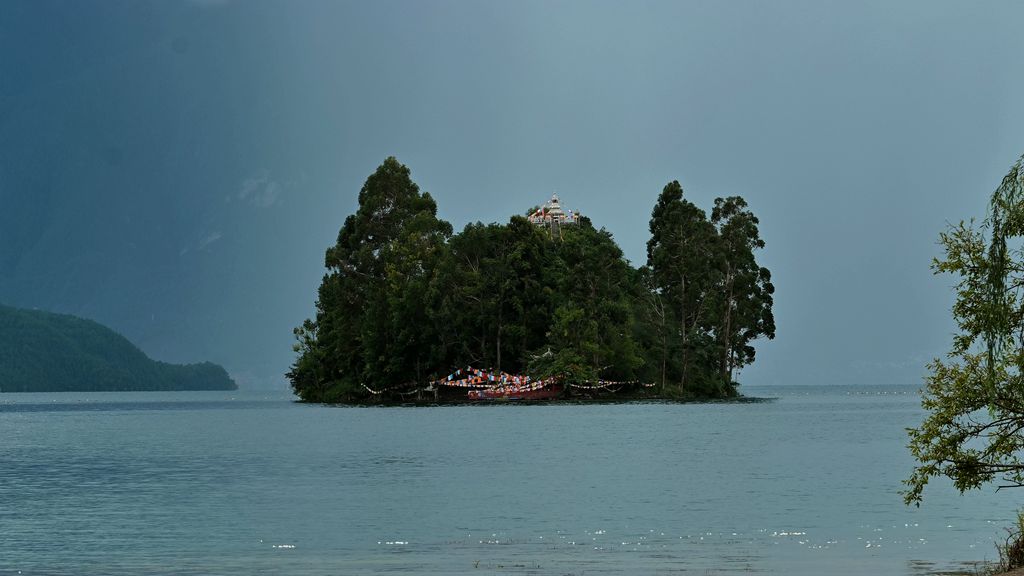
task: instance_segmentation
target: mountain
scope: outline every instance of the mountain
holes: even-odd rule
[[[221,366],[207,362],[195,364],[177,365],[152,360],[123,336],[96,322],[70,315],[0,306],[0,392],[103,391],[233,390],[238,387]]]

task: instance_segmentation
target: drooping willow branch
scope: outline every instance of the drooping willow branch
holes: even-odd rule
[[[996,387],[996,367],[998,359],[1008,345],[1013,324],[1013,315],[1010,309],[1013,295],[1006,284],[1016,285],[1016,281],[1009,279],[1014,267],[1009,258],[1008,240],[1024,235],[1024,155],[1022,155],[1011,168],[993,194],[991,199],[988,223],[992,231],[991,241],[988,249],[987,300],[983,335],[987,353],[987,385],[994,394]],[[1017,369],[1024,370],[1024,355],[1023,357]]]

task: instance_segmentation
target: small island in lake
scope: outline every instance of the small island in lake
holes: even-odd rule
[[[99,323],[70,315],[0,306],[0,392],[52,392],[218,390],[234,390],[238,387],[221,366],[207,362],[195,364],[177,365],[153,360],[124,337]]]
[[[758,221],[741,197],[716,198],[711,215],[684,198],[679,182],[666,184],[653,208],[645,267],[633,268],[607,229],[595,227],[589,218],[562,206],[557,196],[502,224],[471,223],[455,235],[449,223],[437,217],[437,204],[411,180],[409,169],[390,156],[366,181],[359,194],[359,210],[345,219],[335,245],[326,250],[326,273],[319,288],[316,315],[295,329],[297,358],[287,376],[302,401],[355,403],[622,398],[707,399],[737,397],[736,372],[755,360],[754,340],[775,337],[770,271],[758,265],[754,254],[765,245],[759,236]]]

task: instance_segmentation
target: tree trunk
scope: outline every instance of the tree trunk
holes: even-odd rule
[[[731,383],[731,377],[728,372],[729,356],[731,352],[731,315],[733,300],[734,279],[730,270],[727,276],[727,283],[728,287],[723,321],[722,334],[722,344],[723,348],[720,361],[720,373],[723,378],[730,378],[726,381]]]
[[[680,277],[680,327],[681,349],[681,364],[680,387],[681,394],[685,389],[687,370],[687,345],[688,337],[686,323],[686,285],[685,276]]]
[[[501,339],[502,333],[501,314],[499,313],[498,327],[497,331],[496,346],[496,366],[495,370],[499,373],[501,372]]]
[[[656,294],[651,302],[652,313],[657,319],[658,332],[661,340],[661,366],[660,385],[661,393],[664,394],[666,390],[667,380],[668,333],[668,328],[664,302],[660,294]]]
[[[488,334],[485,310],[482,297],[481,300],[479,321],[480,323],[480,362],[486,362],[486,350],[488,346],[487,341],[487,332]]]
[[[662,336],[662,350],[661,373],[661,390],[664,395],[666,385],[666,379],[668,348],[667,332],[663,323]]]

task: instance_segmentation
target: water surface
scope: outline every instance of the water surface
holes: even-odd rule
[[[932,482],[921,509],[905,507],[898,492],[912,466],[904,429],[923,418],[915,387],[775,387],[744,390],[747,395],[777,397],[776,401],[738,404],[517,405],[414,408],[345,408],[296,404],[288,394],[244,392],[0,394],[0,571],[1,575],[164,574],[670,574],[830,574],[921,575],[952,571],[971,573],[977,563],[995,558],[994,545],[1022,502],[1018,492],[959,494],[943,482]]]

